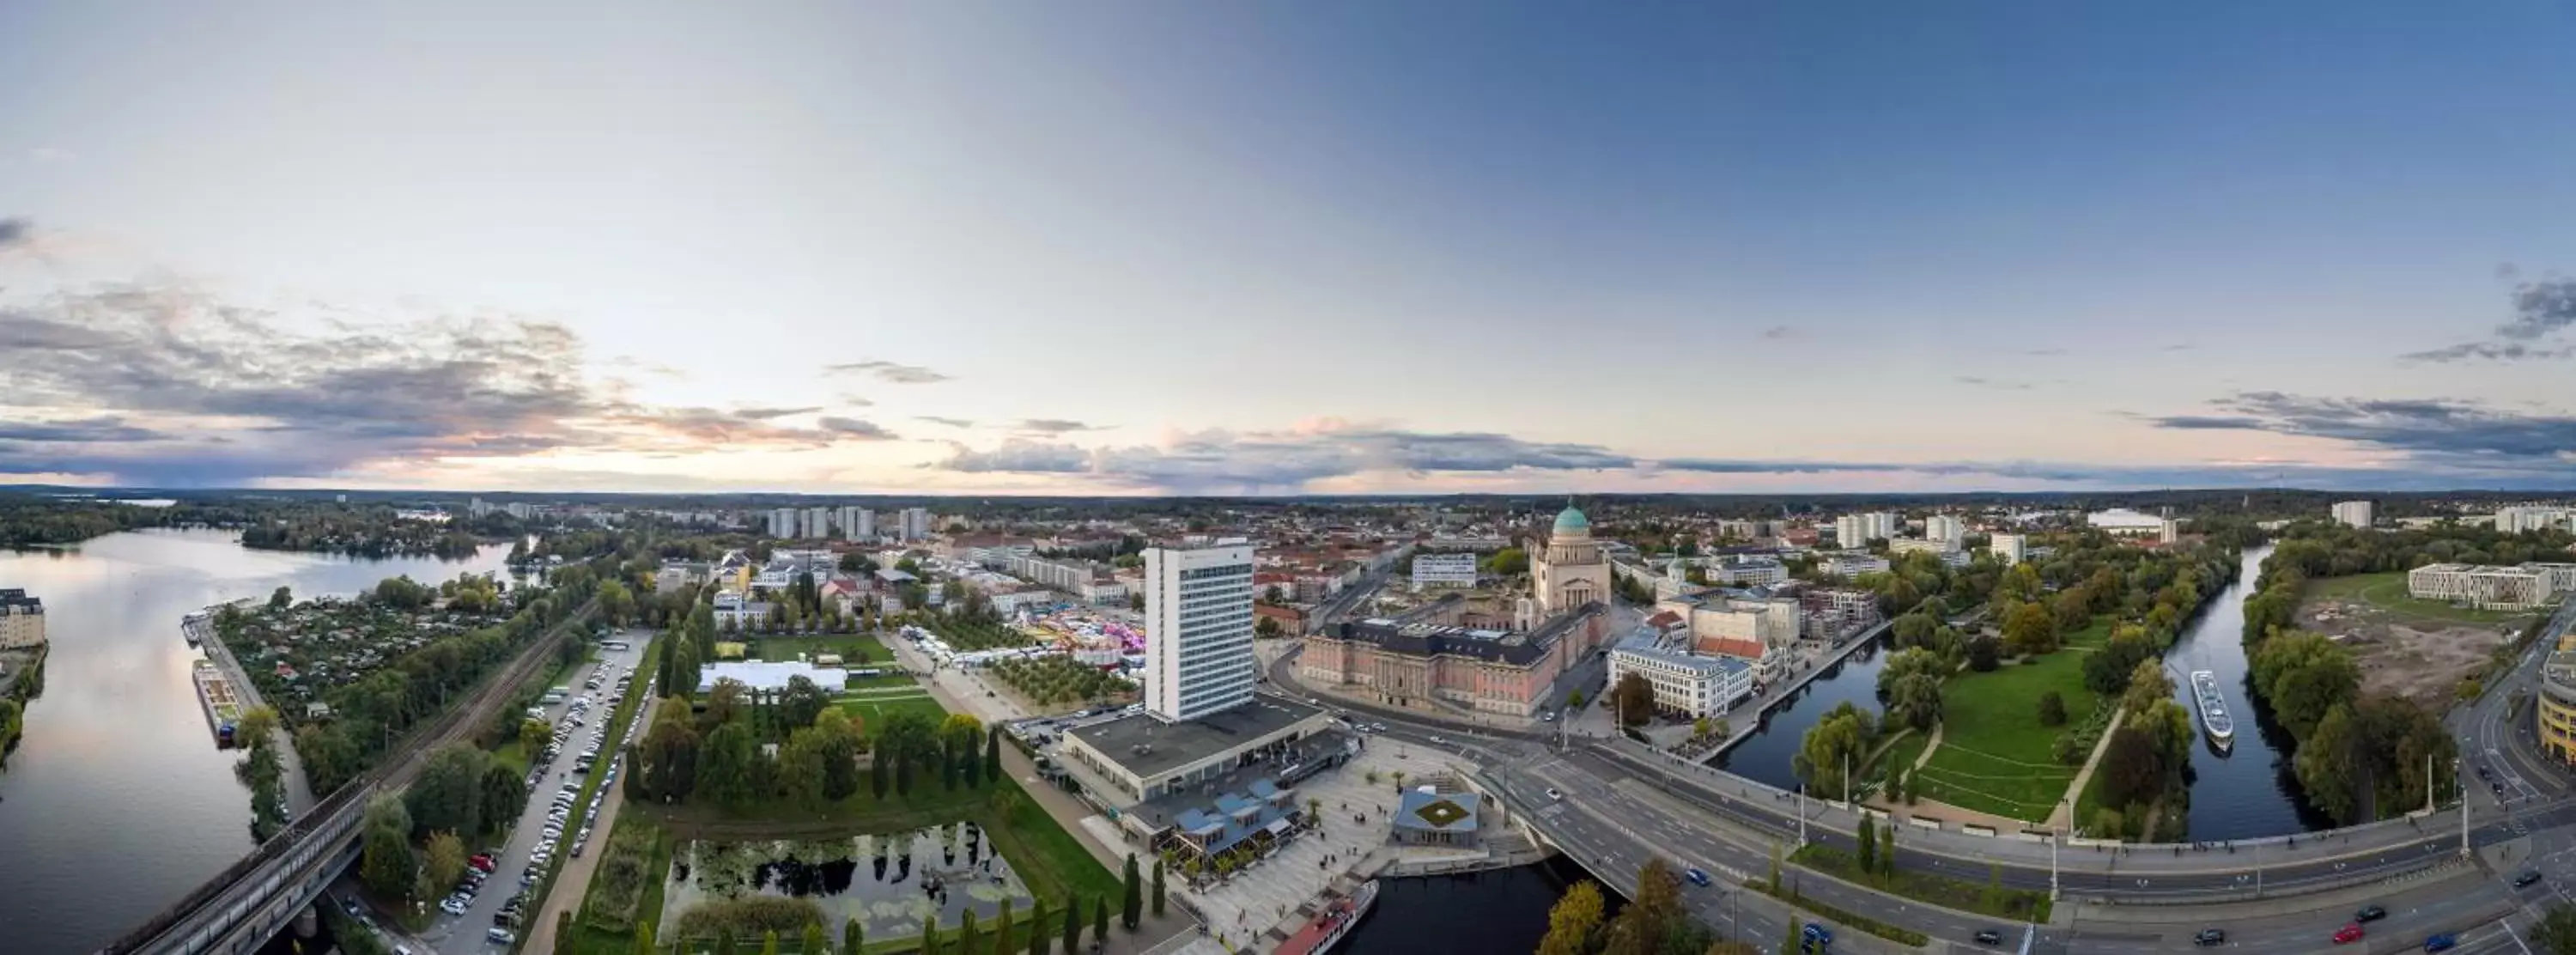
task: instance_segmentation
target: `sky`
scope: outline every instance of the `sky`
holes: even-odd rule
[[[2560,4],[2275,3],[2118,9],[2052,3],[1316,3],[220,4],[0,4],[0,483],[541,490],[991,494],[2012,490],[2249,486],[2385,489],[2576,488],[2576,11]]]

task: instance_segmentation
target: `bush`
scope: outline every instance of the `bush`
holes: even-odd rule
[[[2087,749],[2079,740],[2077,734],[2070,732],[2059,734],[2052,743],[2052,757],[2064,765],[2079,765],[2087,755]]]
[[[1998,667],[2001,654],[2001,644],[1996,638],[1989,636],[1980,636],[1968,642],[1968,659],[1970,668],[1977,672],[1991,672]]]
[[[682,912],[675,926],[677,935],[684,938],[719,937],[757,937],[766,932],[775,931],[790,933],[801,932],[803,925],[825,921],[819,905],[809,900],[769,896],[748,896],[742,898],[699,903]]]
[[[2052,726],[2064,725],[2068,717],[2061,694],[2054,690],[2043,693],[2038,702],[2038,717],[2041,725]]]
[[[647,888],[662,876],[653,865],[658,846],[658,830],[629,813],[620,819],[611,834],[594,877],[582,912],[585,924],[622,935],[632,932],[637,911]]]

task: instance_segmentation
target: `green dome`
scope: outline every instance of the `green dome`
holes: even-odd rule
[[[1570,505],[1556,517],[1553,527],[1556,533],[1579,531],[1589,532],[1590,524],[1585,515]]]

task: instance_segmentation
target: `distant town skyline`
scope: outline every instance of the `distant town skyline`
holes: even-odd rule
[[[2575,154],[2576,18],[2559,9],[2285,3],[2253,9],[2095,10],[2041,4],[1586,10],[1528,4],[774,6],[628,5],[615,15],[473,2],[393,11],[152,3],[0,7],[0,483],[213,487],[938,494],[1856,492],[2288,486],[2361,490],[2576,487],[2576,203],[2563,158]]]

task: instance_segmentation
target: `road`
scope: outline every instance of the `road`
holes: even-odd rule
[[[2190,949],[2191,934],[2211,925],[2228,929],[2231,949],[2246,951],[2334,950],[2329,937],[2351,915],[2344,894],[2377,899],[2393,912],[2359,950],[2374,952],[2413,949],[2434,931],[2458,932],[2463,952],[2523,952],[2513,927],[2529,925],[2545,903],[2572,899],[2561,886],[2576,883],[2576,805],[2565,774],[2531,752],[2526,708],[2518,724],[2509,703],[2513,688],[2532,680],[2544,650],[2528,655],[2494,692],[2453,717],[2470,739],[2463,751],[2487,754],[2508,794],[2473,793],[2468,841],[2510,863],[2464,864],[2457,814],[2274,845],[2153,852],[2061,848],[2055,881],[2071,896],[2211,898],[2212,905],[2132,906],[2090,919],[2060,917],[2056,926],[2018,926],[1883,895],[1809,874],[1792,876],[1812,898],[1922,932],[1961,951],[1981,950],[1967,942],[1978,929],[2002,929],[2015,949],[2027,934],[2030,952],[2155,951]],[[1530,807],[1569,855],[1630,891],[1635,868],[1652,855],[1710,871],[1721,885],[1689,894],[1694,912],[1715,929],[1759,941],[1779,938],[1789,914],[1758,893],[1748,902],[1727,886],[1767,872],[1773,847],[1796,844],[1801,807],[1797,798],[1706,767],[1657,766],[1622,757],[1611,744],[1553,748],[1553,733],[1461,726],[1431,714],[1336,701],[1342,708],[1388,727],[1382,737],[1399,745],[1444,748],[1476,758],[1512,801]],[[2051,886],[2048,844],[1900,829],[1899,865],[1982,883],[1993,873],[2007,887],[2045,890]],[[1852,850],[1851,814],[1809,801],[1807,839]],[[2546,881],[2518,891],[2507,882],[2533,856]],[[1273,664],[1276,684],[1294,691],[1292,655]],[[2563,608],[2543,644],[2576,618],[2573,607]],[[2280,889],[2320,890],[2349,885],[2323,894],[2279,896]]]
[[[575,729],[541,781],[531,789],[529,799],[500,847],[495,872],[461,917],[437,912],[431,925],[417,935],[444,955],[488,955],[508,949],[485,938],[503,904],[522,889],[520,880],[551,807],[551,800],[564,782],[580,780],[569,771],[578,755],[605,732],[612,712],[606,700],[616,674],[630,671],[643,659],[643,650],[653,635],[641,630],[619,634],[630,648],[618,651],[598,650],[599,661],[582,664],[567,678],[576,698],[586,693],[596,701],[583,715],[584,725]],[[546,706],[548,721],[559,724],[571,714],[570,701]],[[613,667],[600,690],[586,692],[582,685],[591,675]],[[581,823],[569,823],[556,853],[568,852]],[[616,746],[602,746],[603,760],[594,772],[604,773],[613,762]],[[607,833],[594,831],[588,851],[604,849]],[[571,891],[577,899],[584,887],[575,885],[557,891]],[[587,807],[575,807],[575,820],[583,818]],[[491,846],[468,846],[474,852]]]

